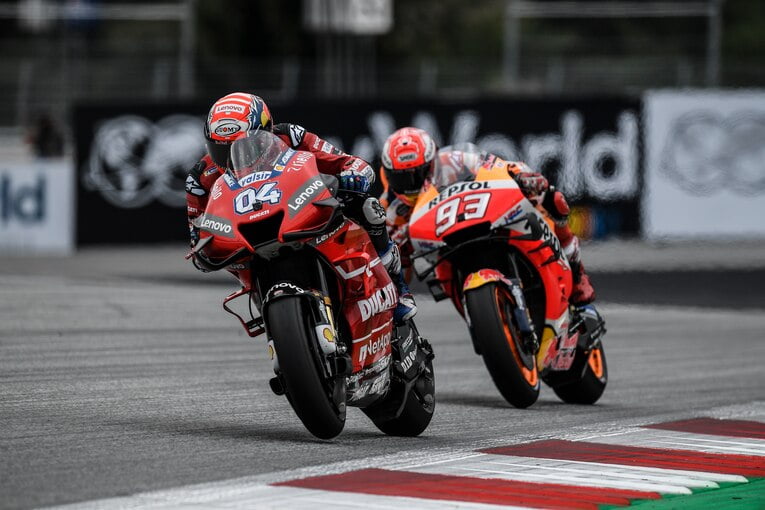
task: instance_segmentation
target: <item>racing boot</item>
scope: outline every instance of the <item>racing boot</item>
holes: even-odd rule
[[[398,245],[392,241],[389,241],[387,248],[381,255],[381,260],[383,264],[397,288],[398,294],[398,302],[394,312],[394,320],[396,324],[402,324],[415,316],[417,312],[416,304],[413,296],[404,278],[401,266],[401,259]]]
[[[595,292],[590,282],[589,276],[586,273],[581,260],[579,241],[575,235],[571,234],[567,244],[562,244],[563,252],[566,256],[572,269],[573,287],[569,302],[575,306],[579,306],[591,303],[595,300]]]

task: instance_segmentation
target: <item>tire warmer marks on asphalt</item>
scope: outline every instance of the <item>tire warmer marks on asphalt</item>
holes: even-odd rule
[[[319,494],[339,492],[335,501],[353,506],[375,508],[433,508],[433,503],[441,504],[443,508],[490,508],[496,505],[528,508],[575,509],[601,509],[634,506],[642,510],[678,508],[765,508],[765,422],[698,418],[687,420],[647,425],[639,430],[581,441],[549,440],[481,450],[457,459],[388,469],[367,469],[276,483],[271,487],[309,489],[301,499],[299,491],[280,501],[289,506],[289,501],[302,501],[299,508],[312,508],[310,501]]]

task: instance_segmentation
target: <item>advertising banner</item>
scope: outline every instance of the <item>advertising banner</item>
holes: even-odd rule
[[[22,254],[26,255],[45,254],[67,254],[72,252],[74,247],[74,176],[72,164],[69,160],[50,159],[44,160],[0,161],[0,252],[6,254]]]
[[[79,244],[166,242],[188,239],[188,230],[186,224],[184,183],[188,172],[204,153],[203,122],[206,107],[202,105],[151,105],[144,104],[83,107],[75,109],[74,124],[76,138],[78,178],[77,240]]]
[[[644,236],[649,239],[709,239],[754,237],[765,238],[765,144],[765,91],[652,91],[645,95],[645,190],[642,203],[642,222]]]
[[[275,122],[289,122],[301,125],[346,151],[361,157],[378,167],[380,151],[388,135],[401,126],[413,125],[430,131],[441,146],[461,142],[474,142],[484,149],[511,160],[523,160],[546,175],[577,204],[577,224],[593,235],[628,234],[638,233],[638,208],[641,179],[639,120],[640,102],[636,99],[618,97],[590,99],[505,99],[466,101],[457,103],[428,101],[406,102],[299,101],[269,104]],[[79,243],[167,241],[185,239],[184,176],[203,153],[202,124],[209,104],[86,107],[75,109],[79,180],[78,237]]]

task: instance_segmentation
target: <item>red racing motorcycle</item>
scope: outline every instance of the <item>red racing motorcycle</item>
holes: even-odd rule
[[[481,355],[496,386],[505,399],[515,407],[525,408],[537,401],[542,380],[565,402],[591,404],[599,399],[605,388],[608,376],[602,338],[605,333],[605,323],[593,306],[575,307],[569,305],[572,282],[571,268],[554,233],[552,220],[525,197],[507,170],[507,162],[480,151],[472,143],[440,149],[432,180],[420,194],[409,221],[409,233],[415,253],[413,257],[414,269],[419,279],[425,280],[436,301],[449,298],[467,322],[475,351]]]
[[[344,427],[347,405],[361,408],[381,431],[390,435],[415,436],[423,432],[431,420],[435,406],[433,351],[428,342],[420,336],[413,321],[395,326],[392,313],[398,301],[397,290],[379,258],[366,231],[344,214],[361,196],[348,192],[337,192],[337,178],[319,173],[312,153],[292,149],[273,133],[257,131],[231,145],[232,167],[213,184],[205,213],[197,220],[201,238],[189,255],[205,270],[227,269],[237,276],[243,288],[225,298],[223,308],[239,318],[250,337],[265,335],[275,375],[269,382],[273,393],[285,396],[306,428],[315,436],[326,439],[337,436]]]

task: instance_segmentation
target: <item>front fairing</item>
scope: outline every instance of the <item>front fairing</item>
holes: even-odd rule
[[[333,198],[316,166],[315,157],[310,153],[291,149],[278,137],[267,131],[259,131],[254,135],[236,141],[232,146],[232,169],[223,174],[213,185],[205,212],[198,221],[202,239],[212,237],[205,248],[205,255],[212,259],[224,259],[243,247],[247,254],[252,254],[261,246],[269,243],[285,241],[285,234],[319,227],[327,222],[332,211],[325,207],[314,206],[316,202]]]

